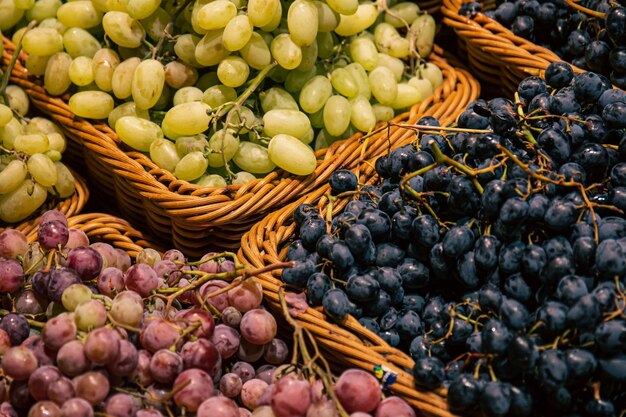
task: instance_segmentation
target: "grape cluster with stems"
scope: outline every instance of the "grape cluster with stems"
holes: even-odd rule
[[[185,0],[171,1],[151,0],[84,0],[67,2],[7,0],[0,21],[0,29],[11,30],[12,40],[29,53],[25,65],[31,75],[42,76],[45,89],[52,97],[70,92],[69,107],[78,117],[106,119],[124,144],[148,155],[157,166],[181,179],[212,188],[245,183],[278,167],[296,175],[310,175],[317,166],[314,151],[358,132],[369,132],[377,122],[389,119],[431,95],[442,80],[441,69],[425,60],[432,50],[436,26],[433,17],[422,12],[414,2],[338,0],[215,0]],[[29,20],[38,25],[25,26]]]
[[[335,198],[350,198],[343,211],[328,221],[311,205],[300,205],[293,214],[299,235],[289,248],[287,258],[296,264],[281,273],[287,285],[306,289],[309,303],[322,306],[329,318],[341,322],[349,313],[390,345],[406,352],[416,361],[412,370],[417,390],[446,388],[450,410],[463,413],[478,409],[487,417],[556,415],[623,416],[626,405],[626,195],[626,93],[613,87],[603,76],[589,72],[575,75],[567,63],[550,64],[543,79],[531,76],[520,82],[514,101],[502,98],[471,102],[454,127],[443,127],[431,116],[404,127],[416,131],[415,143],[397,148],[375,161],[379,180],[375,185],[359,185],[356,176],[348,170],[335,171],[329,182]]]

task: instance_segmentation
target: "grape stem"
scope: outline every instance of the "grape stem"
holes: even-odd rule
[[[0,86],[0,95],[2,95],[4,101],[8,106],[9,102],[8,98],[6,95],[6,89],[8,85],[10,78],[12,72],[16,64],[22,48],[22,41],[26,33],[32,29],[37,26],[38,22],[34,20],[28,24],[26,29],[18,41],[10,61],[2,78],[2,82]]]

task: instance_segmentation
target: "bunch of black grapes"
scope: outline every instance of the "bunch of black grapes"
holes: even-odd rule
[[[348,170],[335,171],[329,182],[336,197],[350,199],[342,212],[334,217],[328,234],[326,216],[311,205],[301,205],[293,213],[298,232],[287,253],[296,266],[283,270],[282,279],[287,285],[306,290],[309,304],[322,307],[329,318],[341,322],[349,313],[391,345],[405,351],[416,361],[413,370],[417,389],[447,388],[450,409],[459,412],[479,409],[487,416],[620,416],[626,407],[626,95],[603,77],[591,72],[575,75],[567,63],[550,64],[543,79],[530,77],[520,82],[515,102],[502,98],[474,101],[459,118],[456,128],[442,128],[433,117],[418,121],[415,143],[397,148],[375,161],[379,181],[374,185],[358,185],[356,176]]]
[[[612,83],[622,89],[626,89],[626,10],[623,0],[583,0],[578,4],[605,15],[604,17],[590,16],[569,6],[562,0],[545,1],[531,0],[512,0],[508,1],[498,1],[497,9],[484,12],[508,28],[515,34],[554,52],[563,59],[583,69],[596,72],[610,78]],[[481,10],[481,5],[477,1],[463,4],[459,12],[461,15],[472,16]]]

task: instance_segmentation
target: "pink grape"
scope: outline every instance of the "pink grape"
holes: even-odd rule
[[[238,310],[244,313],[257,308],[260,307],[263,299],[263,292],[261,284],[255,279],[251,278],[246,280],[234,288],[228,291],[228,300],[230,305],[233,306]]]
[[[287,359],[289,352],[287,343],[280,339],[274,338],[266,347],[264,353],[264,359],[269,363],[274,365],[278,365],[284,363]]]
[[[228,293],[226,292],[207,298],[207,296],[229,285],[226,281],[220,280],[211,280],[200,287],[199,293],[202,299],[207,303],[215,307],[220,312],[224,310],[229,304]]]
[[[197,417],[210,417],[214,416],[227,417],[239,417],[240,413],[239,408],[235,402],[225,397],[212,397],[203,402],[198,409]]]
[[[0,329],[0,356],[4,354],[11,346],[11,342],[7,332],[2,329]]]
[[[24,271],[22,266],[16,259],[2,258],[0,256],[0,293],[13,293],[19,290],[22,284],[24,276]]]
[[[371,417],[373,416],[369,413],[361,412],[355,412],[350,414],[350,417]]]
[[[150,371],[154,380],[160,383],[166,384],[170,384],[183,369],[183,360],[178,354],[167,349],[161,349],[153,354],[150,363]]]
[[[65,246],[66,248],[71,249],[80,247],[84,247],[89,245],[89,239],[86,233],[80,229],[74,228],[69,228],[69,236],[68,241]]]
[[[263,380],[269,384],[272,384],[272,377],[276,369],[276,367],[272,365],[261,365],[256,371],[256,378]]]
[[[311,404],[308,410],[307,409],[306,417],[339,417],[336,406],[332,401],[327,398],[320,398],[319,400]]]
[[[154,381],[150,372],[150,364],[151,354],[146,350],[138,350],[138,358],[137,365],[132,375],[136,382],[142,386],[147,386],[151,385]]]
[[[47,393],[49,385],[62,377],[61,373],[56,367],[47,365],[37,368],[30,376],[28,380],[28,386],[32,397],[38,401],[48,400],[48,395]]]
[[[232,272],[236,270],[235,263],[231,260],[224,260],[220,262],[219,263],[219,271],[220,273],[227,272]],[[232,279],[228,280],[231,281]]]
[[[118,248],[114,249],[116,257],[115,263],[114,265],[123,272],[127,271],[130,266],[131,266],[132,262],[130,255],[123,250]]]
[[[121,336],[114,330],[107,327],[102,327],[92,331],[87,335],[84,348],[87,358],[93,363],[99,365],[108,365],[114,363],[118,357],[120,352],[120,344]]]
[[[338,400],[348,413],[352,413],[358,411],[371,412],[380,404],[382,394],[380,385],[374,376],[362,370],[356,369],[349,369],[341,374],[335,385],[335,392]]]
[[[47,390],[47,395],[48,399],[52,401],[61,406],[67,401],[74,397],[75,395],[74,387],[72,383],[68,378],[64,377],[60,377],[60,378],[49,384]]]
[[[90,247],[82,247],[76,248],[70,250],[67,257],[67,266],[75,270],[79,275],[83,281],[88,281],[98,276],[102,270],[103,260],[99,252]]]
[[[87,371],[91,365],[91,364],[85,353],[84,346],[79,340],[72,340],[62,346],[57,353],[57,365],[63,374],[69,377],[75,377]]]
[[[106,267],[99,275],[97,281],[97,287],[101,294],[105,295],[109,297],[114,297],[116,293],[123,291],[125,287],[124,277],[123,272],[119,269],[115,267]]]
[[[264,345],[260,345],[252,344],[248,342],[243,338],[240,343],[239,348],[237,353],[237,357],[241,360],[248,362],[255,362],[259,360],[263,356],[264,350]]]
[[[14,407],[7,401],[0,403],[0,416],[7,417],[18,417],[18,414]]]
[[[316,379],[311,385],[311,400],[312,402],[316,402],[320,400],[323,396],[324,394],[324,385],[321,379]]]
[[[62,414],[63,417],[93,417],[94,413],[93,408],[91,404],[85,400],[81,398],[72,398],[63,404],[61,408]]]
[[[140,342],[141,346],[150,352],[153,353],[161,349],[167,349],[174,345],[178,342],[180,335],[180,329],[173,324],[163,319],[157,318],[147,322],[142,329],[140,333]]]
[[[212,315],[206,311],[197,309],[191,309],[184,314],[182,318],[187,322],[189,326],[198,326],[198,328],[194,331],[191,334],[199,338],[203,338],[210,339],[214,331],[215,327],[215,323],[214,319]]]
[[[58,220],[52,220],[39,225],[37,238],[39,243],[42,248],[48,250],[58,248],[63,248],[69,240],[69,231],[66,225]]]
[[[45,211],[40,218],[39,222],[40,226],[49,222],[54,221],[60,221],[63,225],[67,226],[68,224],[66,215],[62,212],[56,209]]]
[[[113,376],[127,377],[133,374],[138,364],[138,352],[135,346],[127,340],[121,340],[119,343],[119,354],[114,362],[108,364],[107,369]]]
[[[221,324],[216,326],[211,340],[219,352],[222,358],[226,359],[230,358],[236,354],[239,348],[240,342],[240,336],[238,331],[228,326]]]
[[[0,233],[0,257],[9,258],[16,258],[19,256],[23,256],[27,251],[29,247],[28,242],[24,234],[14,229],[7,229]]]
[[[274,391],[271,400],[271,407],[277,417],[295,417],[305,415],[311,403],[311,398],[310,385],[307,381],[301,380],[293,375],[287,375],[277,381],[274,385]],[[292,401],[295,397],[299,401]]]
[[[143,297],[148,297],[152,291],[158,289],[158,278],[153,268],[146,264],[135,264],[126,271],[124,279],[127,288],[136,292]]]
[[[239,417],[251,417],[252,415],[252,413],[248,410],[242,407],[239,407]]]
[[[271,405],[271,400],[274,390],[275,385],[268,385],[267,387],[261,396],[259,400],[257,405],[260,406]]]
[[[174,394],[174,400],[177,405],[193,412],[197,411],[204,400],[214,395],[214,386],[211,376],[207,373],[199,369],[188,369],[179,374],[174,381],[174,387],[186,385]],[[223,415],[216,412],[216,415]]]
[[[170,261],[183,263],[186,260],[184,255],[180,250],[174,249],[170,249],[165,252],[162,257],[163,260],[168,260]]]
[[[390,396],[381,401],[376,410],[375,417],[416,417],[416,414],[409,404],[399,397],[395,396]]]
[[[2,357],[1,364],[5,374],[17,381],[26,381],[37,368],[38,362],[34,353],[26,347],[22,346],[14,346],[7,350]]]
[[[41,337],[42,336],[35,335],[28,337],[23,343],[22,341],[22,346],[26,347],[32,351],[37,359],[39,366],[52,365],[56,356],[54,351],[46,347]]]
[[[51,401],[39,401],[30,409],[28,413],[28,417],[61,417],[61,408],[55,403]]]
[[[101,242],[96,242],[89,245],[92,248],[99,252],[103,260],[103,267],[115,267],[117,264],[117,253],[114,247],[107,243]]]
[[[205,339],[199,339],[192,342],[188,342],[184,344],[181,350],[181,355],[185,369],[197,368],[205,371],[211,373],[215,366],[220,360],[220,354],[216,346],[211,342]]]
[[[254,368],[250,363],[239,361],[232,366],[231,372],[237,374],[241,379],[242,383],[244,383],[256,377],[256,373]]]
[[[252,415],[252,416],[257,417],[276,417],[276,416],[271,407],[267,405],[263,405],[265,406],[260,406],[255,409],[253,414]]]
[[[181,276],[181,272],[179,270],[179,265],[176,265],[173,261],[169,260],[161,260],[153,267],[158,277],[164,279],[170,286]]]
[[[155,409],[141,409],[136,412],[135,417],[163,417],[163,414],[159,411]]]
[[[15,300],[15,308],[16,312],[23,314],[38,315],[44,313],[49,303],[47,299],[36,294],[33,290],[26,289],[20,293]]]
[[[209,273],[214,274],[219,272],[219,265],[216,258],[212,260],[209,260],[200,264],[198,268],[200,271]],[[201,257],[201,262],[218,254],[214,252],[210,252]]]
[[[222,312],[221,318],[223,323],[229,326],[234,328],[238,328],[240,324],[242,317],[242,313],[234,307],[228,305]]]
[[[219,388],[223,395],[229,398],[236,398],[240,394],[242,387],[243,383],[241,378],[236,374],[231,372],[224,375],[220,378]]]
[[[139,409],[137,404],[134,399],[130,395],[124,394],[115,394],[107,399],[104,410],[107,415],[114,417],[133,417]]]
[[[108,378],[100,372],[90,371],[75,378],[74,381],[76,396],[84,399],[92,405],[97,405],[106,398],[109,392],[110,386]]]
[[[47,347],[54,350],[58,350],[65,344],[75,339],[77,332],[77,328],[75,323],[71,316],[67,313],[63,313],[47,321],[42,330],[41,336],[44,343]]]
[[[253,378],[243,384],[242,389],[240,396],[242,404],[247,408],[253,410],[257,407],[260,399],[263,393],[268,386],[266,382],[259,379]]]

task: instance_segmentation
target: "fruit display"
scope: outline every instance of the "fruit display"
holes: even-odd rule
[[[626,89],[626,7],[620,2],[598,1],[583,1],[572,5],[572,1],[560,0],[549,2],[541,2],[534,0],[497,1],[497,8],[483,12],[508,28],[515,34],[554,52],[561,58],[582,69],[592,71],[610,78],[611,82],[622,89]],[[472,16],[483,8],[479,2],[470,2],[462,5],[458,13],[463,16]]]
[[[68,226],[68,219],[59,211],[48,211],[42,216],[35,242],[30,244],[24,235],[14,230],[0,232],[0,414],[4,417],[69,417],[103,415],[118,417],[153,417],[179,415],[234,417],[246,416],[275,417],[337,417],[356,412],[378,417],[415,417],[415,412],[399,397],[382,398],[381,384],[372,374],[358,369],[345,370],[338,378],[333,377],[324,361],[309,354],[302,330],[297,327],[293,337],[301,356],[292,354],[286,339],[278,337],[277,321],[262,305],[263,293],[254,276],[258,271],[246,269],[232,253],[208,253],[200,261],[191,262],[178,250],[169,250],[163,253],[150,248],[141,249],[134,260],[125,252],[105,242],[90,242],[86,232]],[[284,297],[285,309],[291,309],[290,293]],[[263,269],[268,270],[286,265],[279,264]]]
[[[570,65],[559,61],[546,68],[545,79],[532,76],[520,82],[514,101],[503,98],[473,101],[452,127],[440,126],[435,118],[423,118],[414,127],[415,141],[375,160],[378,181],[360,185],[354,172],[338,169],[330,179],[327,205],[301,204],[293,211],[294,238],[274,249],[275,239],[263,243],[263,253],[279,253],[295,265],[282,271],[281,279],[289,287],[305,290],[308,304],[324,311],[326,318],[340,325],[351,316],[383,342],[374,352],[384,351],[395,357],[410,355],[415,391],[444,389],[449,411],[463,415],[479,411],[486,416],[621,416],[626,408],[623,386],[626,381],[625,261],[626,205],[626,94],[596,72],[574,74]],[[333,206],[341,200],[343,209],[333,213]]]
[[[359,2],[355,0],[326,1],[301,0],[195,1],[130,0],[126,2],[85,0],[64,3],[60,1],[5,1],[6,13],[0,19],[0,30],[11,30],[13,43],[21,43],[28,56],[25,65],[31,75],[41,76],[48,95],[55,96],[69,93],[69,108],[78,116],[93,119],[106,119],[124,145],[148,155],[157,166],[174,174],[178,179],[209,187],[244,184],[279,167],[294,175],[310,175],[317,166],[314,150],[325,148],[338,139],[372,131],[377,122],[386,121],[431,95],[442,82],[441,69],[425,60],[433,47],[435,22],[431,15],[422,13],[414,2]],[[24,25],[30,20],[38,23],[36,27]]]
[[[48,201],[69,198],[75,191],[75,179],[66,165],[61,162],[62,154],[66,148],[66,138],[57,124],[45,118],[32,114],[28,96],[22,88],[9,82],[11,67],[5,68],[0,81],[0,225],[18,223],[30,217]]]

